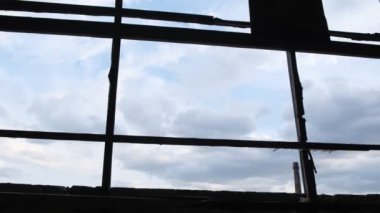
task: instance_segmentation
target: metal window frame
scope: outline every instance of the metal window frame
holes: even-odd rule
[[[288,149],[299,150],[304,187],[305,196],[311,200],[317,196],[316,184],[314,174],[314,164],[309,150],[360,151],[380,150],[380,145],[368,144],[352,144],[307,142],[307,138],[303,107],[302,86],[298,74],[296,53],[300,52],[360,57],[380,59],[380,45],[332,41],[325,44],[312,44],[293,42],[267,41],[257,40],[249,33],[239,33],[233,32],[154,26],[127,24],[122,23],[123,17],[202,24],[229,27],[249,28],[252,24],[248,22],[224,20],[216,17],[192,14],[126,9],[122,7],[123,0],[115,0],[115,8],[107,7],[19,1],[0,1],[0,10],[84,15],[99,16],[110,16],[115,18],[113,23],[89,21],[65,20],[46,18],[36,18],[0,15],[0,31],[30,33],[94,37],[112,39],[112,45],[111,66],[109,76],[110,85],[107,111],[106,134],[92,134],[27,131],[11,130],[0,130],[0,137],[37,139],[97,142],[105,142],[102,183],[103,192],[107,194],[111,188],[112,160],[113,143],[120,143],[198,146],[247,147],[262,148]],[[259,49],[279,50],[287,52],[289,74],[298,140],[298,142],[282,141],[257,141],[214,139],[179,138],[144,136],[118,135],[114,134],[117,89],[121,40],[125,39],[181,43]],[[370,34],[330,31],[330,35],[355,40],[380,41],[378,33]]]

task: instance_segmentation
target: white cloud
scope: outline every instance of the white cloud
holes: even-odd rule
[[[371,33],[380,32],[380,14],[379,12],[380,8],[380,4],[378,0],[363,0],[359,1],[355,0],[345,0],[343,4],[341,0],[323,0],[325,12],[328,20],[330,30],[333,30],[354,32]]]
[[[101,171],[103,147],[101,144],[91,144],[72,142],[62,142],[50,143],[26,140],[22,139],[1,139],[0,148],[8,152],[0,152],[0,161],[7,166],[0,166],[0,180],[3,182],[14,182],[21,183],[67,185],[90,185],[95,186],[100,184]]]

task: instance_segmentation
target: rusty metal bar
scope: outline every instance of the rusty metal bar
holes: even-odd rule
[[[243,48],[250,48],[276,50],[283,50],[281,51],[293,50],[299,52],[337,55],[358,57],[375,58],[380,58],[380,45],[363,44],[333,41],[326,44],[320,45],[305,43],[297,43],[273,41],[264,41],[256,40],[248,33],[224,32],[220,31],[189,29],[182,28],[164,27],[127,24],[122,24],[121,29],[121,39],[127,39],[165,42],[220,46]],[[0,16],[0,31],[48,34],[95,37],[102,38],[113,38],[115,30],[112,23],[86,21],[66,20],[39,18],[34,18],[7,16]]]
[[[114,137],[115,119],[116,105],[117,96],[118,78],[120,57],[121,41],[120,28],[122,20],[121,15],[116,15],[114,22],[115,28],[112,46],[111,65],[109,76],[108,75],[110,84],[108,102],[107,112],[106,135],[103,167],[102,188],[104,192],[108,192],[111,186],[112,160],[113,147]],[[115,0],[115,7],[117,10],[121,10],[123,2],[123,0]]]
[[[304,117],[305,113],[303,103],[303,89],[300,80],[298,72],[297,64],[296,55],[295,51],[288,51],[287,55],[289,74],[292,96],[294,112],[297,135],[298,142],[302,144],[306,144],[307,140],[306,121]],[[307,197],[312,200],[317,196],[317,192],[314,172],[315,168],[314,163],[312,159],[311,152],[307,149],[303,149],[305,150],[300,150],[300,159],[302,175],[303,177],[304,191]]]
[[[287,141],[268,141],[246,140],[209,139],[189,138],[160,137],[150,136],[115,135],[114,135],[114,143],[139,144],[148,144],[178,146],[204,146],[215,147],[256,148],[281,149],[296,149],[300,150],[305,149],[314,150],[337,151],[380,151],[380,145],[360,144],[329,143],[314,142],[302,143]],[[106,137],[104,134],[67,133],[53,132],[28,131],[8,130],[0,130],[0,137],[13,138],[39,139],[46,140],[78,141],[85,142],[104,142]]]

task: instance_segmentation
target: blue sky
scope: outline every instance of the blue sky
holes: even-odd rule
[[[291,104],[285,52],[135,41],[123,41],[122,48],[116,122],[116,132],[122,134],[243,139],[296,140]],[[0,96],[0,128],[10,129],[104,133],[108,83],[107,77],[110,61],[111,40],[58,36],[6,33],[0,34]],[[221,190],[293,192],[291,165],[298,159],[297,151],[153,146],[135,145],[115,145],[112,186],[204,189]],[[379,60],[299,53],[298,57],[300,74],[305,90],[305,101],[307,124],[310,140],[367,143],[379,143],[380,109]],[[10,139],[1,138],[0,147],[0,182],[8,182],[63,185],[101,185],[103,144]],[[380,163],[379,152],[359,153],[336,152],[332,153],[315,152],[318,188],[321,193],[380,193],[379,172],[371,169]],[[380,31],[380,3],[376,0],[356,1],[325,0],[324,4],[329,23],[330,29],[373,33]],[[213,15],[227,19],[248,20],[247,1],[216,1],[132,0],[126,2],[126,6],[133,8],[199,13]],[[90,1],[99,5],[114,5],[110,0]],[[89,1],[66,1],[59,2],[89,4]],[[163,21],[154,24],[168,24]],[[198,25],[180,25],[194,27]]]

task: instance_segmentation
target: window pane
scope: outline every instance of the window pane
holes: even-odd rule
[[[0,138],[0,172],[0,182],[4,183],[8,182],[12,183],[35,184],[69,186],[77,185],[88,186],[99,186],[101,183],[103,144],[88,143],[82,142],[62,142],[42,140],[16,139]]]
[[[316,175],[318,194],[380,194],[380,189],[379,180],[380,174],[376,168],[378,167],[380,160],[379,152],[335,152],[331,153],[321,152],[314,152],[314,158],[318,172]]]
[[[30,34],[0,33],[0,40],[1,53],[0,62],[0,94],[2,98],[0,105],[1,112],[0,128],[48,131],[59,131],[103,133],[105,129],[106,110],[108,93],[108,76],[111,44],[110,40],[59,36],[51,36]]]
[[[294,189],[292,163],[298,159],[298,153],[295,151],[274,150],[253,149],[188,147],[177,146],[173,147],[150,145],[134,145],[116,144],[115,149],[112,186],[117,187],[158,188],[181,189],[209,190],[251,191],[278,192],[286,192],[293,193]]]
[[[218,16],[219,18],[237,20],[245,21],[249,21],[249,17],[248,0],[236,0],[232,1],[218,0],[183,0],[179,1],[165,0],[154,1],[146,0],[142,1],[125,1],[124,7],[128,8],[132,8],[148,10],[166,11],[170,12],[189,13],[208,15]]]
[[[380,79],[379,73],[380,61],[375,59],[369,59],[309,54],[298,54],[299,68],[302,81],[304,85],[304,91],[307,125],[309,141],[343,142],[350,143],[375,143],[379,144],[380,132],[378,131],[380,123],[380,87],[378,83]]]
[[[159,1],[127,1],[124,5],[125,8],[149,10],[185,13],[214,16],[219,18],[228,20],[249,21],[249,17],[248,0],[236,0],[232,1],[218,0],[182,0],[180,1],[164,0]],[[203,29],[244,32],[249,33],[251,29],[247,29],[228,27],[220,27],[204,25],[173,22],[169,22],[138,19],[129,19],[125,18],[122,22],[128,23],[164,26],[179,27]]]
[[[143,42],[134,42],[128,41],[123,43],[120,75],[120,85],[118,97],[116,131],[121,134],[190,137],[241,139],[288,140],[294,140],[294,121],[289,121],[288,116],[292,119],[291,97],[285,58],[285,54],[281,52],[198,46]]]

